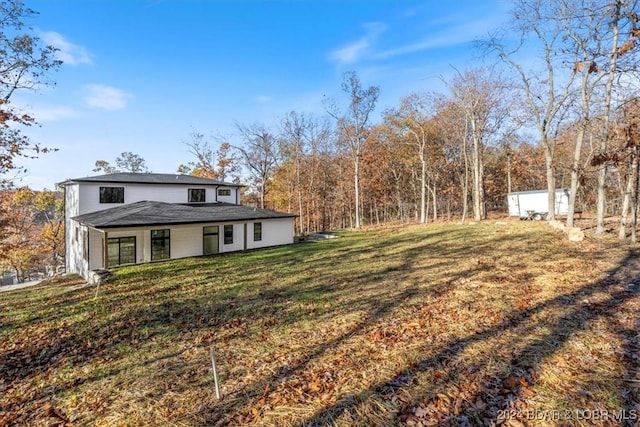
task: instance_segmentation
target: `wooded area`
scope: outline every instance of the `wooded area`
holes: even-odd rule
[[[505,212],[508,192],[547,188],[549,192],[549,219],[554,219],[554,188],[570,188],[570,199],[566,225],[572,228],[576,211],[592,211],[597,220],[596,235],[603,234],[605,217],[616,216],[620,219],[620,238],[635,238],[638,186],[638,88],[637,45],[640,34],[636,1],[553,1],[526,0],[514,3],[511,23],[477,43],[478,51],[493,65],[456,71],[452,79],[442,80],[447,90],[443,93],[414,92],[400,99],[397,106],[385,109],[379,122],[373,116],[381,87],[363,85],[355,71],[345,72],[342,85],[343,98],[325,98],[326,115],[320,116],[293,111],[282,118],[279,126],[236,124],[238,145],[230,138],[215,136],[208,140],[198,133],[188,147],[197,160],[179,171],[224,178],[230,164],[244,167],[252,174],[247,199],[261,206],[298,213],[297,229],[299,233],[396,221],[464,220],[470,216],[477,221],[487,218],[489,211]],[[240,180],[237,167],[233,176]]]

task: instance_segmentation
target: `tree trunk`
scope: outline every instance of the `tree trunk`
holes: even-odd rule
[[[511,166],[511,157],[510,148],[508,148],[509,152],[507,154],[507,193],[511,193],[512,191],[512,187]]]
[[[633,203],[632,220],[631,239],[631,243],[636,243],[637,239],[636,233],[637,231],[638,202],[639,193],[638,195],[640,176],[640,162],[637,160],[635,160],[635,171],[634,184]],[[634,146],[634,150],[633,154],[636,159],[638,156],[638,148]]]
[[[627,181],[625,187],[622,204],[618,237],[621,240],[625,239],[627,230],[629,209],[631,202],[632,193],[634,192],[635,175],[638,161],[637,156],[633,152],[631,161],[631,165],[627,175]]]
[[[543,145],[545,157],[546,175],[548,195],[548,209],[549,209],[547,217],[548,220],[555,220],[555,174],[553,162],[553,153],[552,149],[546,141]]]
[[[610,58],[607,82],[605,86],[605,92],[603,129],[600,146],[600,153],[604,154],[607,150],[610,133],[609,127],[613,84],[616,73],[618,53],[619,28],[620,14],[622,5],[622,1],[616,0],[612,19],[611,30],[613,34],[611,56]],[[597,183],[596,212],[596,225],[595,236],[601,236],[604,232],[605,202],[605,197],[607,169],[607,162],[599,165]],[[621,217],[621,228],[626,228],[626,224],[622,223],[627,221]]]
[[[574,227],[574,221],[575,203],[579,184],[580,160],[585,130],[587,123],[582,123],[578,132],[578,133],[574,150],[574,156],[571,173],[571,188],[569,196],[568,209],[566,225],[568,228]]]
[[[463,191],[463,195],[462,199],[463,205],[461,223],[464,224],[468,214],[468,198],[469,168],[469,164],[468,157],[466,139],[463,143],[464,172],[462,186]]]
[[[589,70],[594,63],[590,61],[586,63],[581,80],[580,94],[581,98],[581,121],[579,125],[578,133],[574,149],[574,154],[573,163],[571,171],[571,188],[569,196],[567,219],[566,227],[574,227],[574,222],[575,204],[579,182],[580,165],[580,161],[585,133],[589,130],[590,122],[589,102],[591,98],[592,89],[589,88]]]
[[[481,176],[479,147],[479,143],[474,135],[473,140],[473,197],[474,219],[475,221],[479,221],[482,219],[482,215],[481,208],[482,210],[481,189]]]
[[[478,132],[476,121],[473,117],[471,120],[473,145],[473,154],[472,158],[473,164],[473,196],[474,218],[475,221],[481,221],[484,217],[484,194],[483,175],[482,152],[482,143],[481,138]]]
[[[421,169],[421,195],[420,218],[420,223],[426,223],[426,185],[427,187],[426,178],[426,170],[427,166],[423,150],[422,148],[420,153]]]
[[[433,186],[427,186],[428,189],[431,196],[431,201],[433,212],[433,216],[432,216],[434,223],[437,219],[437,197],[436,186],[434,182]]]
[[[300,234],[305,234],[304,217],[303,200],[302,193],[302,189],[300,173],[300,160],[298,156],[296,156],[296,169],[297,193],[299,213]]]
[[[359,181],[359,166],[360,154],[356,152],[354,159],[354,180],[355,202],[355,228],[361,228],[360,209],[360,204]]]

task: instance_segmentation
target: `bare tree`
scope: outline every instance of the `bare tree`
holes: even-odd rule
[[[391,128],[394,129],[405,137],[405,143],[412,147],[417,155],[420,162],[420,223],[425,223],[427,220],[426,208],[427,202],[427,197],[426,193],[428,185],[427,180],[429,148],[434,149],[433,145],[437,142],[437,138],[431,118],[428,112],[428,102],[424,94],[414,93],[401,99],[399,108],[388,112],[385,117]],[[429,189],[434,197],[434,216],[437,215],[435,208],[435,197],[436,191],[434,182],[434,188]]]
[[[307,152],[308,144],[307,136],[308,120],[305,115],[299,114],[294,111],[292,111],[284,117],[281,122],[281,132],[282,136],[280,152],[293,163],[294,183],[298,208],[298,229],[303,234],[304,222],[302,172],[302,166],[303,158]]]
[[[122,152],[120,156],[115,159],[116,164],[116,168],[125,171],[136,173],[146,173],[150,172],[146,165],[145,160],[139,155],[132,152]]]
[[[94,172],[108,174],[113,174],[117,172],[118,172],[115,166],[112,166],[108,161],[102,160],[97,160],[94,165],[93,173]]]
[[[185,174],[190,174],[222,181],[230,180],[234,182],[240,182],[239,174],[240,170],[239,159],[233,151],[230,143],[221,137],[212,137],[213,141],[204,137],[203,133],[193,132],[190,135],[191,140],[183,143],[188,147],[188,151],[197,159],[185,165],[181,164],[178,168],[178,173]]]
[[[638,16],[636,12],[637,6],[637,0],[610,0],[599,10],[604,14],[609,30],[600,33],[605,37],[609,35],[610,51],[604,51],[602,56],[608,59],[608,65],[605,71],[606,75],[606,80],[604,92],[604,104],[602,110],[602,120],[599,151],[596,156],[600,158],[605,158],[612,135],[611,128],[611,117],[615,110],[613,106],[614,83],[624,74],[628,74],[628,69],[633,68],[636,61],[632,53],[637,52],[638,39],[640,35],[637,29]],[[598,168],[598,174],[596,208],[596,228],[595,233],[598,237],[604,233],[605,197],[607,173],[609,162],[596,161]],[[625,228],[625,215],[621,215],[621,230]],[[619,64],[624,58],[629,58],[626,64]],[[620,39],[624,36],[626,40]]]
[[[619,168],[624,167],[626,162],[626,173],[622,174],[623,188],[623,199],[621,209],[620,222],[618,238],[622,240],[626,238],[630,205],[637,206],[637,187],[636,189],[638,166],[638,149],[640,145],[640,138],[638,112],[638,100],[635,99],[621,109],[623,123],[622,136],[622,145],[618,152],[613,155],[608,155],[600,161],[613,162]],[[634,214],[632,224],[635,228],[636,215]],[[632,231],[632,239],[635,240],[635,233]]]
[[[316,217],[312,228],[316,230],[320,229],[324,231],[331,228],[331,217],[330,213],[333,209],[335,198],[334,190],[335,188],[335,177],[333,172],[335,167],[333,160],[335,153],[335,140],[329,124],[327,120],[319,120],[312,125],[309,129],[309,155],[305,163],[308,169],[308,187],[310,195],[315,193],[316,197],[311,197],[310,208],[316,210],[320,210],[320,215]],[[307,229],[311,229],[312,223],[307,223]],[[309,214],[307,218],[309,221]]]
[[[496,34],[480,44],[496,54],[517,73],[520,83],[519,88],[522,92],[530,115],[539,134],[540,142],[544,148],[547,180],[549,214],[548,219],[555,219],[555,138],[563,111],[567,106],[571,88],[577,72],[577,68],[567,70],[563,62],[566,58],[562,53],[565,42],[562,26],[557,24],[557,3],[546,0],[519,0],[514,3],[511,23],[503,32],[512,37],[519,37],[519,43],[515,46],[509,46],[501,34]],[[541,51],[540,58],[544,67],[539,69],[527,67],[526,57],[519,56],[529,44]],[[578,62],[573,59],[572,64]]]
[[[15,109],[10,105],[10,100],[16,91],[24,89],[36,89],[49,83],[46,78],[49,72],[58,69],[63,62],[55,58],[56,48],[49,46],[42,46],[39,39],[33,35],[33,29],[25,25],[24,21],[38,13],[27,7],[19,0],[0,2],[0,187],[11,186],[14,178],[6,175],[10,173],[19,174],[25,170],[15,162],[19,158],[32,158],[51,149],[30,142],[30,138],[22,133],[23,128],[31,126],[36,123],[34,118]]]
[[[349,148],[353,162],[354,168],[355,228],[361,228],[360,203],[360,162],[363,148],[369,126],[369,120],[377,102],[379,94],[379,89],[376,85],[363,89],[359,78],[355,72],[349,71],[344,74],[341,88],[349,97],[348,107],[343,112],[334,101],[328,101],[326,108],[328,114],[336,120],[338,132]]]
[[[108,161],[102,160],[96,160],[95,165],[94,172],[102,172],[106,174],[111,174],[119,172],[148,173],[151,171],[147,168],[144,158],[139,155],[132,152],[122,152],[115,160],[115,166],[111,165]]]
[[[586,138],[591,139],[595,136],[600,138],[599,149],[595,156],[600,156],[605,153],[608,145],[610,116],[613,108],[614,79],[619,75],[618,65],[621,55],[635,50],[636,37],[631,30],[629,34],[630,38],[623,46],[619,46],[620,29],[623,20],[622,11],[629,3],[618,0],[603,2],[599,0],[563,0],[557,2],[556,19],[562,29],[566,42],[563,52],[574,61],[570,63],[580,77],[576,96],[579,107],[576,121],[578,125],[571,171],[571,188],[566,225],[571,228],[574,224],[574,215],[579,184],[583,179],[582,154]],[[598,167],[598,179],[596,205],[597,211],[596,235],[604,233],[605,189],[607,162],[590,162]],[[631,9],[631,28],[635,27],[637,16]],[[599,114],[603,118],[599,121],[594,120]],[[607,62],[607,66],[602,68],[600,64]],[[611,45],[609,52],[604,45]]]
[[[492,140],[498,139],[500,131],[508,115],[508,105],[502,95],[504,91],[499,78],[490,70],[476,69],[460,73],[448,84],[453,96],[453,101],[466,116],[466,133],[471,141],[471,157],[472,193],[474,218],[477,222],[486,218],[484,170],[484,153],[486,145]]]
[[[239,152],[243,160],[244,165],[246,166],[253,178],[259,194],[261,208],[265,208],[265,199],[268,183],[272,176],[274,168],[278,164],[279,156],[278,144],[275,136],[263,124],[254,124],[249,126],[237,123],[236,126],[243,140],[244,145],[235,147]]]
[[[460,106],[449,98],[443,96],[436,99],[436,114],[434,118],[434,122],[440,134],[446,136],[444,143],[445,159],[452,164],[460,186],[462,206],[461,219],[463,225],[468,215],[469,185],[469,164],[470,162],[468,152],[468,120],[467,116]]]
[[[306,216],[304,207],[306,198],[305,193],[315,187],[317,179],[317,153],[319,141],[327,139],[327,128],[310,115],[291,111],[280,122],[280,151],[283,162],[289,162],[293,165],[291,181],[295,195],[298,213],[298,230],[302,233],[309,231],[310,225]]]

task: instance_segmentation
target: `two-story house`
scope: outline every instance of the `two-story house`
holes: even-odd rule
[[[67,180],[59,185],[64,188],[65,198],[66,270],[87,278],[90,271],[123,265],[244,250],[293,243],[295,215],[240,205],[240,185],[187,175],[128,173],[112,174]]]

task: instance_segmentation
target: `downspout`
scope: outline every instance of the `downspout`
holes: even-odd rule
[[[103,268],[106,269],[108,268],[108,233],[105,231],[103,231]]]
[[[87,258],[86,263],[87,261],[87,271],[91,270],[91,255],[90,234],[90,230],[88,226],[86,229],[86,243],[87,247],[86,252]]]
[[[67,273],[71,272],[70,257],[67,251],[68,245],[67,240],[71,237],[67,235],[70,229],[67,215],[67,190],[66,185],[62,185],[64,192],[63,198],[64,220],[64,230],[65,234],[64,243],[65,265],[65,272]]]

